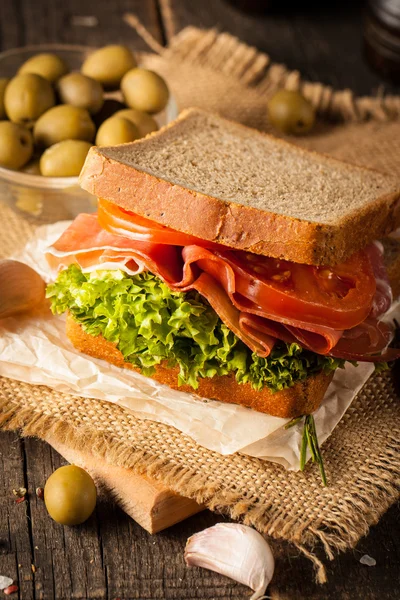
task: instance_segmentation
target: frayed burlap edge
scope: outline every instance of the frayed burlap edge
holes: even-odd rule
[[[236,37],[228,33],[221,32],[216,29],[204,30],[191,26],[187,27],[174,36],[167,48],[163,48],[152,36],[133,14],[128,14],[123,18],[145,41],[153,51],[169,62],[177,63],[179,62],[211,68],[217,72],[235,78],[244,85],[251,87],[266,98],[278,88],[300,90],[311,102],[320,116],[325,119],[346,122],[362,122],[367,120],[386,121],[400,117],[400,96],[382,95],[357,97],[350,89],[336,90],[331,86],[302,80],[299,70],[290,71],[284,64],[273,63],[268,55],[242,42]]]
[[[256,48],[249,46],[230,34],[219,32],[215,29],[206,31],[193,27],[187,27],[175,36],[163,56],[169,60],[178,58],[196,64],[205,65],[225,74],[235,77],[245,85],[254,87],[262,94],[268,95],[268,91],[279,88],[300,89],[315,107],[319,115],[326,119],[358,122],[371,119],[383,121],[400,117],[400,96],[385,95],[357,97],[350,89],[336,90],[330,86],[302,80],[299,71],[291,71],[281,64],[272,63],[269,55],[259,52]]]
[[[93,455],[111,464],[131,469],[137,474],[149,476],[178,493],[192,499],[212,510],[244,523],[275,539],[290,542],[313,563],[317,583],[326,583],[326,569],[322,559],[318,555],[318,545],[321,544],[328,559],[333,560],[336,554],[354,546],[359,540],[380,517],[398,498],[398,489],[394,483],[400,476],[400,466],[398,440],[394,435],[388,440],[384,459],[359,472],[359,480],[365,482],[365,490],[351,499],[352,506],[363,516],[362,521],[355,522],[354,513],[347,515],[341,510],[338,519],[327,522],[322,518],[308,522],[302,519],[288,518],[283,504],[278,507],[270,503],[263,503],[246,500],[242,490],[228,489],[209,481],[208,476],[186,466],[172,464],[166,459],[129,444],[105,432],[91,429],[89,425],[76,426],[53,415],[33,412],[31,406],[22,407],[6,398],[0,402],[0,428],[6,431],[17,430],[24,436],[32,436],[45,440],[50,436],[72,449],[80,450],[89,446]]]

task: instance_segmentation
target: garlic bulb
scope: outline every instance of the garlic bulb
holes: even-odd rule
[[[255,592],[249,600],[256,600],[262,598],[272,578],[274,570],[274,560],[272,552],[268,544],[261,534],[248,526],[232,523],[220,523],[195,534],[188,539],[185,550],[185,561],[188,566],[199,566],[217,572],[249,587]]]
[[[45,284],[39,274],[26,264],[12,260],[0,260],[0,318],[8,317],[33,308],[45,300]]]

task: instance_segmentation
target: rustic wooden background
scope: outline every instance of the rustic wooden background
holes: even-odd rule
[[[63,459],[46,444],[32,439],[22,440],[15,434],[3,432],[0,436],[0,573],[14,578],[20,588],[19,597],[23,599],[129,599],[152,600],[163,598],[176,600],[199,599],[242,599],[248,597],[247,589],[209,571],[185,568],[183,557],[184,544],[189,535],[222,519],[208,512],[202,513],[156,536],[150,536],[114,505],[99,502],[96,512],[85,525],[75,528],[64,528],[53,523],[47,515],[43,503],[35,497],[35,487],[42,486],[52,471],[64,463]],[[190,24],[203,27],[218,27],[269,53],[273,59],[298,69],[310,79],[342,87],[349,87],[360,94],[399,90],[384,83],[363,64],[361,52],[363,1],[312,2],[276,2],[279,8],[271,8],[256,16],[245,15],[223,0],[8,0],[0,0],[0,49],[47,42],[60,42],[96,45],[120,42],[131,44],[138,49],[146,49],[144,43],[121,19],[126,10],[135,13],[159,42],[166,44],[177,31]],[[284,544],[272,543],[277,560],[276,573],[268,594],[275,600],[393,600],[400,597],[400,579],[399,510],[394,506],[355,550],[340,556],[329,567],[329,583],[322,587],[314,584],[311,564],[294,549]],[[74,16],[96,15],[99,25],[91,28],[76,26]],[[29,492],[29,502],[16,504],[11,489],[24,485]],[[364,553],[376,558],[376,567],[365,567],[358,561]]]

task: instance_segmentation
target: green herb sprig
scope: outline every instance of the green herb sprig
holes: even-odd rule
[[[300,470],[303,471],[306,465],[307,449],[310,450],[312,461],[318,464],[320,470],[322,482],[324,486],[327,486],[327,480],[317,435],[315,421],[313,415],[305,415],[293,419],[285,425],[285,429],[289,429],[300,422],[304,417],[303,431],[300,452]]]

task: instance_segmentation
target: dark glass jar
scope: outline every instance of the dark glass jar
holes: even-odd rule
[[[400,83],[400,0],[369,0],[365,17],[364,32],[364,53],[367,61],[372,68],[384,78],[396,83]]]

